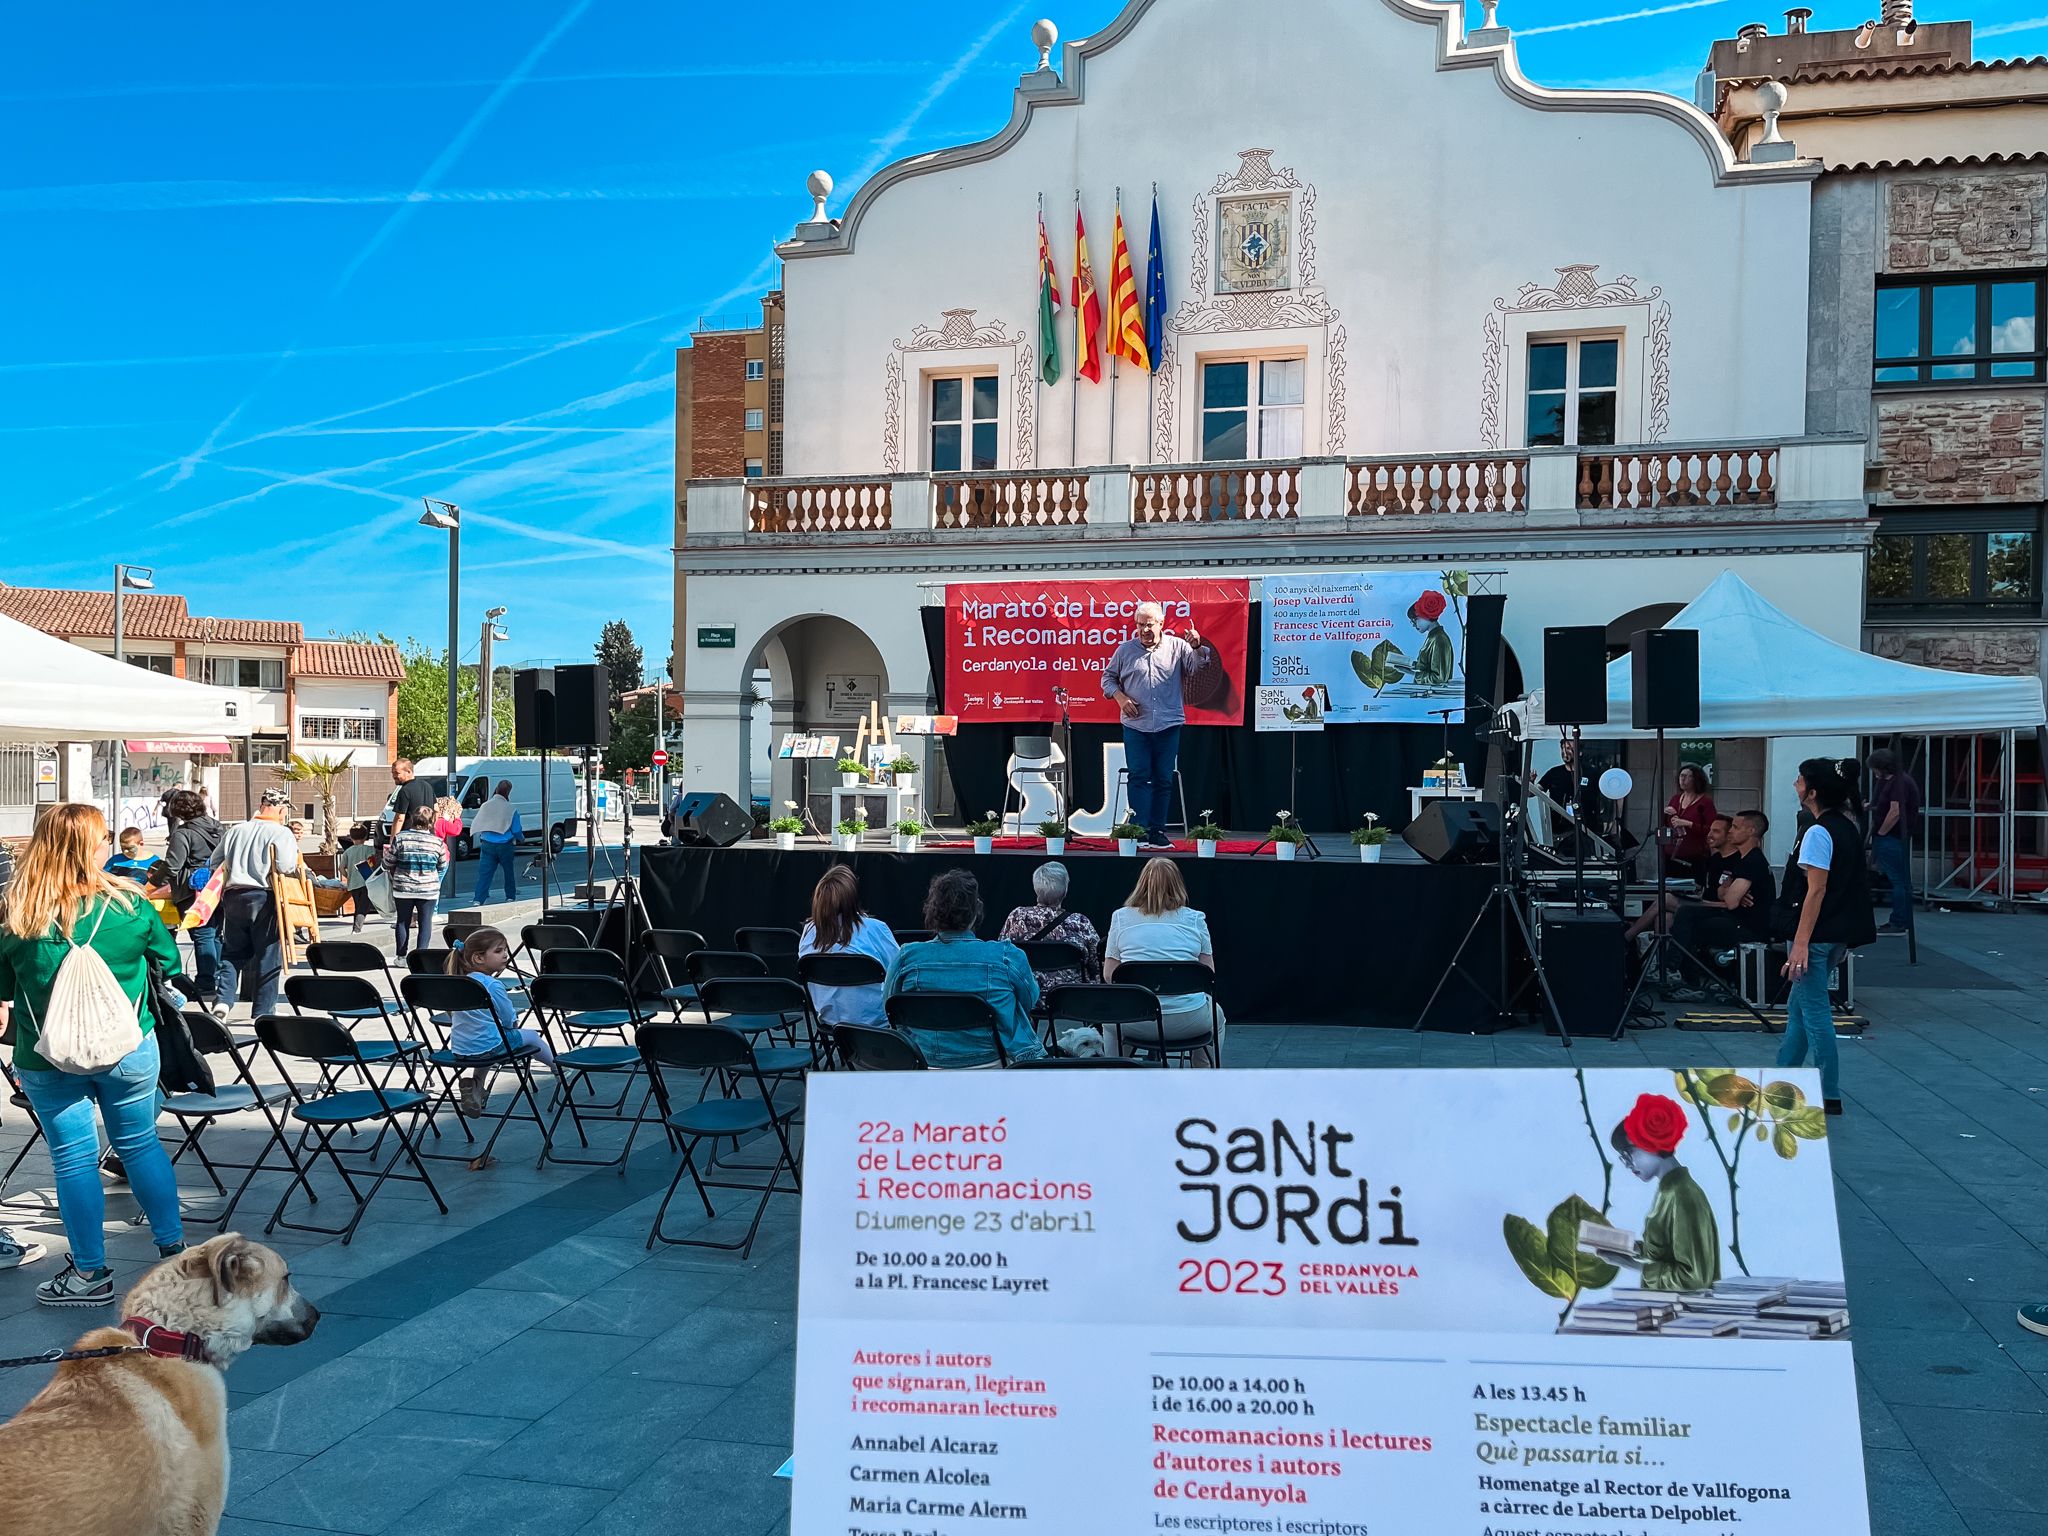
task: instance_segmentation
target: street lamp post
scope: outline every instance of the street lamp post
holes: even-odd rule
[[[419,521],[421,525],[445,531],[448,536],[448,629],[447,662],[446,773],[451,786],[456,767],[458,749],[459,571],[459,533],[461,509],[452,503],[422,497],[426,511]]]
[[[493,755],[495,743],[493,644],[510,638],[508,632],[498,627],[496,621],[507,613],[507,608],[499,606],[486,610],[480,636],[478,753],[481,757]]]
[[[153,591],[153,569],[124,563],[115,563],[113,570],[113,656],[117,663],[125,660],[124,597],[127,590]],[[125,741],[117,744],[114,754],[112,781],[112,815],[109,821],[117,837],[120,829],[120,808],[125,795],[127,756]]]

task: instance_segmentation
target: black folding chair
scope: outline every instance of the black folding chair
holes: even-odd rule
[[[797,977],[797,960],[801,936],[798,930],[784,927],[750,926],[737,928],[734,933],[734,949],[761,957],[767,963],[770,974],[794,981]]]
[[[416,1134],[427,1110],[427,1095],[418,1091],[392,1089],[380,1082],[349,1031],[334,1019],[271,1014],[256,1020],[256,1032],[296,1100],[290,1113],[319,1143],[303,1166],[294,1150],[287,1148],[296,1178],[288,1185],[265,1229],[267,1234],[280,1227],[338,1237],[347,1246],[377,1192],[389,1178],[423,1184],[444,1216],[449,1212],[416,1149]],[[340,1175],[355,1202],[355,1211],[344,1227],[330,1228],[283,1220],[293,1189],[304,1186],[311,1195],[310,1168],[323,1155]],[[379,1124],[378,1142],[388,1130],[398,1143],[380,1168],[349,1168],[331,1145],[337,1132],[373,1121]],[[360,1088],[340,1088],[319,1098],[308,1098],[294,1085],[284,1064],[286,1057],[320,1064],[324,1073],[348,1070],[365,1085]],[[367,1194],[357,1187],[355,1178],[375,1175]],[[394,1171],[402,1158],[412,1163],[415,1174]],[[412,1119],[411,1131],[403,1122]]]
[[[739,1252],[743,1260],[749,1255],[771,1196],[779,1190],[780,1175],[786,1168],[792,1179],[788,1193],[801,1194],[800,1176],[787,1131],[798,1106],[777,1106],[751,1043],[740,1031],[718,1025],[651,1024],[641,1027],[635,1035],[666,1126],[680,1141],[681,1160],[654,1218],[646,1244],[650,1250],[657,1239],[669,1244]],[[712,1187],[760,1193],[760,1199],[744,1239],[721,1243],[699,1237],[672,1237],[662,1230],[666,1212],[685,1172],[691,1176],[709,1221],[718,1217],[707,1192]],[[772,1131],[780,1148],[766,1185],[707,1178],[696,1164],[695,1149],[705,1141],[738,1143],[763,1131]],[[751,1078],[756,1094],[703,1099],[676,1109],[670,1104],[663,1068],[718,1073],[742,1084]]]
[[[236,1082],[217,1083],[213,1093],[186,1092],[167,1096],[160,1101],[159,1112],[174,1119],[182,1135],[169,1157],[174,1166],[188,1150],[195,1156],[225,1203],[216,1216],[208,1217],[187,1213],[183,1219],[198,1225],[211,1225],[223,1231],[259,1171],[285,1171],[268,1162],[271,1146],[281,1149],[297,1183],[305,1187],[310,1201],[318,1198],[299,1171],[288,1140],[280,1106],[293,1102],[294,1090],[285,1083],[259,1084],[232,1035],[204,1009],[188,1009],[182,1014],[194,1047],[201,1055],[227,1058],[232,1064]],[[203,1134],[221,1117],[251,1109],[258,1110],[268,1127],[270,1135],[253,1160],[247,1162],[211,1159],[202,1143]],[[231,1196],[219,1175],[222,1169],[246,1173]]]
[[[592,947],[558,947],[541,952],[539,974],[544,976],[572,974],[610,976],[624,984],[628,978],[624,961],[611,951]]]
[[[1156,1054],[1163,1065],[1172,1057],[1181,1057],[1191,1066],[1196,1052],[1207,1051],[1210,1066],[1221,1067],[1215,972],[1198,961],[1131,961],[1119,963],[1116,972],[1117,984],[1141,987],[1159,997],[1201,994],[1208,998],[1209,1024],[1207,1035],[1168,1039],[1162,1017],[1157,1033],[1152,1040],[1126,1038],[1126,1044],[1141,1054]]]
[[[973,994],[945,991],[903,992],[886,1000],[885,1008],[892,1027],[897,1031],[969,1036],[985,1033],[993,1049],[996,1066],[1010,1065],[1001,1037],[1001,1018],[986,1000]]]
[[[4,1189],[35,1144],[44,1138],[43,1128],[11,1064],[11,1030],[0,1038],[0,1077],[4,1077],[10,1104],[25,1111],[31,1131],[10,1161],[4,1173],[0,1173],[0,1193]]]
[[[898,928],[892,930],[900,947],[913,943],[930,941],[936,937],[936,931],[927,929]]]
[[[1087,952],[1083,946],[1071,940],[1021,940],[1016,942],[1041,988],[1040,1002],[1033,1010],[1033,1020],[1050,1030],[1050,1021],[1046,1007],[1045,995],[1049,990],[1044,979],[1050,973],[1072,972],[1085,980],[1087,975]]]
[[[1055,987],[1041,1002],[1055,1050],[1061,1024],[1089,1025],[1102,1031],[1107,1058],[1122,1059],[1119,1045],[1147,1035],[1156,1040],[1164,1034],[1157,994],[1137,985],[1095,983]]]
[[[580,928],[566,924],[539,923],[524,925],[521,929],[520,944],[513,957],[514,966],[524,976],[538,974],[538,960],[533,958],[553,949],[590,947],[590,939]],[[521,955],[527,956],[527,964],[521,965]]]
[[[483,1070],[486,1097],[499,1070],[511,1070],[515,1079],[515,1092],[496,1116],[491,1134],[475,1160],[486,1164],[509,1118],[530,1119],[541,1133],[544,1158],[551,1138],[534,1090],[531,1071],[539,1050],[497,1021],[489,992],[472,976],[418,975],[405,978],[401,984],[406,1001],[415,1011],[438,1021],[459,1012],[482,1012],[498,1023],[499,1048],[476,1055],[460,1055],[447,1043],[429,1052],[427,1059],[443,1078],[432,1107],[453,1106],[462,1122],[466,1140],[473,1141],[458,1095],[463,1074]],[[450,1160],[470,1160],[472,1153],[424,1154]],[[523,1099],[529,1113],[513,1115]]]
[[[704,982],[699,989],[699,1004],[706,1024],[714,1024],[713,1013],[725,1015],[714,1022],[719,1026],[735,1030],[750,1038],[783,1032],[795,1042],[800,1032],[810,1043],[755,1048],[755,1066],[764,1077],[781,1078],[799,1076],[819,1065],[815,1039],[811,1032],[811,1014],[808,995],[798,983],[775,976],[713,978]]]
[[[802,955],[798,962],[798,977],[811,1004],[813,1026],[823,1047],[829,1052],[833,1048],[828,1026],[847,1021],[829,1017],[820,1005],[815,989],[879,986],[886,981],[886,967],[872,955],[843,953]]]
[[[447,975],[447,964],[453,953],[452,948],[430,947],[417,947],[407,953],[406,959],[407,975]]]
[[[309,944],[306,949],[307,963],[315,975],[351,975],[369,978],[381,977],[386,991],[378,997],[378,1011],[388,1013],[401,1007],[397,977],[387,959],[376,946],[362,941],[326,940]],[[345,1020],[378,1017],[378,1012],[365,1012],[360,1008],[346,1013],[330,1012],[330,1016]]]
[[[293,975],[285,977],[284,992],[295,1013],[325,1017],[348,1026],[359,1021],[381,1020],[389,1039],[355,1043],[342,1060],[359,1060],[375,1066],[404,1068],[410,1086],[417,1088],[416,1066],[425,1049],[421,1043],[399,1029],[400,1016],[411,1022],[402,999],[395,996],[387,1007],[373,983],[360,975]],[[333,1074],[323,1070],[322,1084],[329,1082]]]
[[[656,928],[647,930],[644,937],[647,950],[657,963],[665,983],[659,995],[674,1008],[679,1016],[683,1007],[694,1005],[696,998],[694,982],[690,980],[688,965],[690,957],[708,947],[703,935],[693,930]]]
[[[537,977],[531,987],[535,1014],[544,1032],[551,1018],[561,1039],[616,1036],[618,1043],[586,1044],[556,1051],[557,1091],[552,1119],[548,1123],[539,1161],[599,1167],[616,1166],[621,1177],[649,1103],[649,1091],[644,1085],[638,1109],[629,1116],[624,1111],[636,1080],[643,1072],[642,1056],[636,1045],[624,1043],[644,1021],[623,979],[607,975],[564,973]],[[551,1138],[565,1112],[570,1116],[582,1148],[589,1149],[585,1121],[627,1123],[629,1128],[622,1150],[613,1158],[579,1158],[554,1152]],[[575,1089],[599,1077],[623,1077],[617,1101],[579,1109],[574,1102]]]
[[[831,1027],[830,1035],[838,1058],[851,1070],[867,1071],[929,1070],[928,1063],[915,1043],[892,1029],[865,1025],[839,1024]]]

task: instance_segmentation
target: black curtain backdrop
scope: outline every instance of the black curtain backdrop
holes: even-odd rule
[[[1191,819],[1213,809],[1218,823],[1228,829],[1264,831],[1278,809],[1291,809],[1300,823],[1315,832],[1350,829],[1370,810],[1390,829],[1399,830],[1409,820],[1409,786],[1421,784],[1424,769],[1443,755],[1447,734],[1440,725],[1337,725],[1318,733],[1260,733],[1251,726],[1252,706],[1247,699],[1247,724],[1235,727],[1189,727],[1182,733],[1179,763]],[[1001,806],[1006,786],[1005,767],[1015,736],[1046,733],[1046,724],[962,724],[956,737],[942,739],[958,808],[967,818]],[[1102,747],[1122,738],[1119,726],[1076,724],[1072,730],[1072,809],[1093,810],[1106,804],[1102,772]],[[934,686],[946,711],[944,608],[921,609]],[[1468,780],[1475,780],[1485,766],[1470,729],[1455,724],[1448,733],[1451,750],[1465,763]],[[1262,604],[1252,603],[1248,636],[1248,676],[1262,676]],[[1290,742],[1299,756],[1298,788],[1290,783]]]
[[[1493,882],[1493,868],[1394,864],[1362,865],[1346,846],[1343,857],[1283,864],[1268,858],[1178,859],[1192,905],[1208,916],[1225,1016],[1233,1023],[1279,1022],[1411,1027]],[[985,913],[978,932],[992,939],[1011,908],[1032,902],[1030,876],[1043,860],[1035,854],[928,851],[904,856],[878,849],[849,855],[813,847],[784,852],[762,847],[715,849],[660,846],[641,850],[641,891],[653,924],[696,930],[715,946],[728,944],[739,925],[803,926],[817,879],[831,863],[851,863],[859,880],[864,909],[896,929],[919,928],[926,887],[943,870],[967,867],[980,881]],[[1106,936],[1112,912],[1127,899],[1142,865],[1138,859],[1082,854],[1062,859],[1070,875],[1069,907],[1087,915]],[[1479,992],[1454,980],[1429,1020],[1432,1031],[1474,1029],[1490,1022]],[[1467,951],[1477,975],[1491,971],[1497,940]]]

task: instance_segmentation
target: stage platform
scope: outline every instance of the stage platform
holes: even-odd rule
[[[1284,863],[1266,856],[1177,859],[1193,905],[1207,915],[1217,963],[1220,1000],[1230,1021],[1411,1026],[1494,879],[1493,869],[1402,863],[1363,864],[1347,842],[1322,859]],[[851,863],[860,881],[865,910],[896,928],[918,928],[928,882],[946,868],[969,868],[980,882],[986,911],[979,932],[992,938],[1011,908],[1032,902],[1031,873],[1046,858],[1042,848],[975,854],[970,847],[897,854],[878,845],[848,855],[810,841],[786,852],[758,842],[727,849],[657,846],[641,850],[642,894],[654,924],[693,929],[722,944],[742,925],[803,926],[816,880],[831,863]],[[1069,906],[1090,916],[1101,933],[1131,890],[1144,860],[1072,849],[1060,859],[1071,875]],[[1464,1029],[1479,1023],[1483,1007],[1473,990],[1454,983],[1430,1021],[1432,1029]]]

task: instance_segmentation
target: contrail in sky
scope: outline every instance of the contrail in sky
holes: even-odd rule
[[[1729,3],[1729,0],[1681,0],[1677,3],[1636,10],[1631,12],[1533,27],[1518,27],[1513,30],[1516,36],[1523,37],[1609,25]]]

